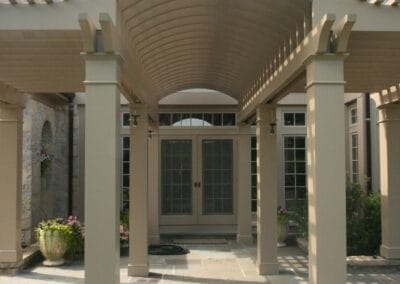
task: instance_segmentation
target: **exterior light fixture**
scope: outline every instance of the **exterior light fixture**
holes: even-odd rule
[[[276,124],[277,123],[274,122],[270,123],[270,134],[273,135],[275,134],[275,130]]]
[[[152,133],[153,131],[152,130],[148,130],[148,138],[151,139],[152,139]]]
[[[132,127],[136,127],[138,124],[137,118],[141,116],[137,114],[135,110],[134,114],[131,114],[132,119],[131,120],[131,125]]]

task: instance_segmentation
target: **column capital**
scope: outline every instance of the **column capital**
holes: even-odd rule
[[[122,90],[120,76],[121,70],[121,66],[122,58],[117,54],[96,53],[94,54],[87,54],[83,56],[85,60],[86,66],[86,74],[84,83],[86,86],[95,85],[117,85]]]
[[[396,122],[399,123],[400,121],[400,104],[390,104],[386,105],[383,105],[378,108],[378,112],[379,116],[378,124],[391,122],[392,123]]]
[[[240,122],[242,123],[237,124],[238,134],[243,135],[248,135],[246,134],[250,135],[251,130],[251,126],[250,124],[245,122]]]
[[[314,86],[344,86],[346,82],[344,81],[343,68],[344,57],[340,55],[317,55],[312,57],[305,62],[307,69],[307,83],[305,87],[305,91]]]
[[[0,101],[0,122],[22,122],[22,113],[23,107],[19,105],[1,103]]]
[[[258,125],[263,123],[267,123],[271,124],[276,123],[276,105],[267,104],[263,104],[259,106],[258,105],[256,112],[257,117],[256,120],[256,124]]]

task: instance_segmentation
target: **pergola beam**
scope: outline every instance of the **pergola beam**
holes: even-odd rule
[[[94,53],[96,50],[96,29],[94,24],[91,18],[85,13],[80,13],[78,17],[79,24],[81,29],[84,52],[89,53]]]
[[[285,86],[292,83],[301,73],[305,71],[305,67],[304,63],[311,57],[319,54],[334,53],[344,53],[347,48],[348,39],[353,25],[355,21],[355,15],[346,15],[333,30],[334,40],[333,47],[330,41],[332,34],[331,32],[336,18],[334,14],[326,14],[318,25],[311,31],[307,35],[304,39],[287,57],[282,60],[275,58],[270,62],[282,62],[275,66],[269,66],[267,76],[262,75],[265,79],[260,86],[254,88],[241,104],[241,110],[238,115],[238,122],[244,121],[248,118],[253,115],[258,105],[274,100],[277,95],[281,93]]]

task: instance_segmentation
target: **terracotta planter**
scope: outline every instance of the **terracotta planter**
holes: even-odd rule
[[[289,230],[289,224],[286,222],[281,222],[283,223],[278,222],[277,227],[278,243],[278,247],[281,247],[286,246],[286,243],[285,243],[287,239]]]
[[[46,259],[43,263],[43,265],[48,266],[59,266],[64,264],[64,255],[67,249],[67,243],[65,239],[64,239],[59,231],[39,231],[39,242],[40,250],[43,255]]]

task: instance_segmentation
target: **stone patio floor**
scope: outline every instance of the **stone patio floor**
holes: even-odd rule
[[[127,257],[121,257],[121,283],[235,283],[307,283],[307,256],[296,247],[279,248],[280,275],[270,277],[258,276],[254,263],[256,250],[255,246],[244,246],[231,241],[227,244],[183,245],[191,251],[188,255],[174,256],[150,256],[151,274],[149,278],[133,278],[127,276]],[[83,283],[84,270],[82,261],[76,261],[57,268],[50,268],[39,265],[20,272],[14,276],[0,276],[0,284],[45,283]],[[400,266],[380,267],[348,268],[348,283],[362,284],[367,283],[400,283]]]

